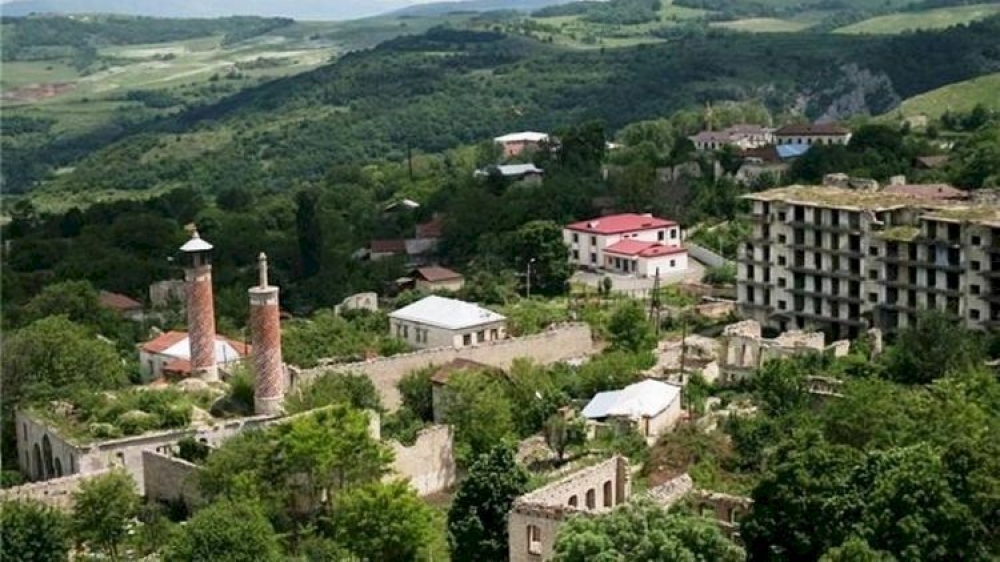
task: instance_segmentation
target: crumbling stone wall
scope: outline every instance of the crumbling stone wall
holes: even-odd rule
[[[105,470],[83,474],[77,474],[40,482],[31,483],[11,488],[0,490],[0,501],[25,500],[33,500],[54,508],[66,511],[71,511],[73,507],[73,494],[78,491],[83,483],[91,479],[105,474],[110,471]]]
[[[722,530],[730,539],[739,542],[739,523],[742,518],[750,509],[753,503],[750,498],[703,490],[695,490],[689,497],[697,512],[703,516],[713,518]]]
[[[167,503],[180,502],[184,504],[191,511],[203,502],[197,486],[197,474],[199,470],[198,466],[185,460],[154,451],[147,450],[142,452],[144,491],[147,500]]]
[[[551,484],[516,499],[508,520],[509,542],[509,558],[511,562],[547,560],[552,558],[556,535],[563,519],[572,514],[594,514],[606,512],[627,501],[631,495],[631,480],[628,460],[620,455],[598,464],[573,473]]]
[[[590,327],[582,323],[572,323],[550,329],[540,334],[485,343],[458,349],[447,347],[422,350],[411,353],[360,362],[316,368],[301,371],[294,376],[294,385],[307,384],[316,378],[332,371],[363,374],[371,378],[386,408],[393,412],[399,407],[401,400],[396,384],[409,372],[432,365],[441,365],[458,358],[466,359],[503,369],[509,368],[515,359],[524,357],[545,364],[587,355],[594,352]]]
[[[826,348],[825,337],[822,332],[787,331],[772,339],[762,338],[760,323],[754,320],[745,320],[726,327],[723,332],[719,359],[720,382],[724,384],[737,382],[752,374],[756,370],[770,360],[793,356],[803,353],[823,352]],[[835,348],[835,353],[845,353],[843,346],[838,344]]]
[[[395,473],[408,480],[410,484],[421,496],[425,496],[447,490],[455,485],[457,480],[453,444],[453,431],[451,426],[435,425],[420,432],[415,443],[409,447],[394,441],[387,442],[395,453],[393,468]]]

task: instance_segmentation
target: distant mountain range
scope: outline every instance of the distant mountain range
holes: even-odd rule
[[[398,15],[416,15],[433,16],[455,11],[483,11],[503,9],[530,11],[549,5],[567,2],[569,0],[463,0],[448,2],[428,2],[424,0],[162,0],[15,0],[0,4],[0,14],[7,16],[21,16],[33,13],[107,13],[171,18],[188,17],[201,17],[208,18],[238,15],[280,16],[303,20],[340,20],[366,17],[392,12]]]

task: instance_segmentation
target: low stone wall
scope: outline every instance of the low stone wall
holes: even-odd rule
[[[54,508],[66,511],[71,511],[73,507],[73,495],[84,482],[110,472],[106,470],[84,474],[77,474],[65,477],[27,484],[11,488],[0,490],[0,501],[25,500],[33,500]]]
[[[353,373],[363,374],[371,378],[386,408],[393,412],[399,407],[401,399],[396,384],[409,372],[432,365],[441,365],[458,358],[474,361],[502,369],[508,369],[516,358],[527,358],[539,363],[545,364],[587,355],[594,352],[590,327],[582,323],[573,323],[551,328],[542,333],[524,337],[507,339],[463,348],[442,347],[360,362],[321,367],[301,371],[295,378],[295,385],[307,384],[317,377],[330,372]]]
[[[696,305],[695,310],[698,314],[707,318],[716,319],[721,319],[729,316],[735,314],[736,310],[736,301],[717,301]]]
[[[146,450],[142,452],[144,491],[147,500],[168,503],[180,501],[187,507],[189,511],[198,506],[202,500],[197,485],[198,466],[185,460],[153,451]]]
[[[686,239],[685,244],[688,250],[689,255],[707,266],[715,268],[735,264],[733,262],[716,253]]]
[[[393,469],[396,474],[408,480],[411,485],[422,497],[450,489],[456,484],[457,478],[453,446],[453,429],[448,425],[435,425],[420,432],[415,443],[409,447],[394,441],[387,442],[395,453]]]

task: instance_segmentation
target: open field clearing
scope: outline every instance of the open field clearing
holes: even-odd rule
[[[894,14],[876,17],[837,29],[835,33],[866,34],[897,34],[908,30],[927,29],[939,29],[983,19],[1000,13],[1000,4],[977,4],[971,5],[943,8],[919,12]]]
[[[745,19],[723,22],[713,22],[710,26],[728,29],[736,31],[755,32],[796,32],[804,29],[810,25],[804,22],[786,20],[774,18],[749,18]]]
[[[982,104],[988,108],[995,110],[1000,110],[1000,73],[996,73],[969,80],[960,82],[927,92],[904,101],[898,110],[891,113],[895,114],[899,112],[906,116],[925,114],[931,117],[937,117],[946,111],[963,112],[971,110],[978,104]]]

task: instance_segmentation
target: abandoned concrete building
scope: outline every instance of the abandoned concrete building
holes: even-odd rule
[[[737,287],[740,312],[774,329],[820,329],[836,338],[854,337],[871,327],[892,331],[912,326],[921,310],[944,310],[961,317],[969,328],[1000,327],[1000,207],[994,203],[938,198],[936,190],[883,190],[876,185],[860,184],[856,189],[835,185],[782,187],[744,196],[752,202],[753,233],[748,241],[740,246]]]
[[[761,324],[754,320],[746,320],[725,327],[721,337],[718,362],[718,384],[734,384],[747,378],[768,361],[808,353],[821,353],[826,349],[825,336],[822,332],[807,332],[795,330],[782,333],[774,338],[763,338]],[[834,346],[835,353],[839,356],[845,354],[844,344],[850,345],[845,341]]]

